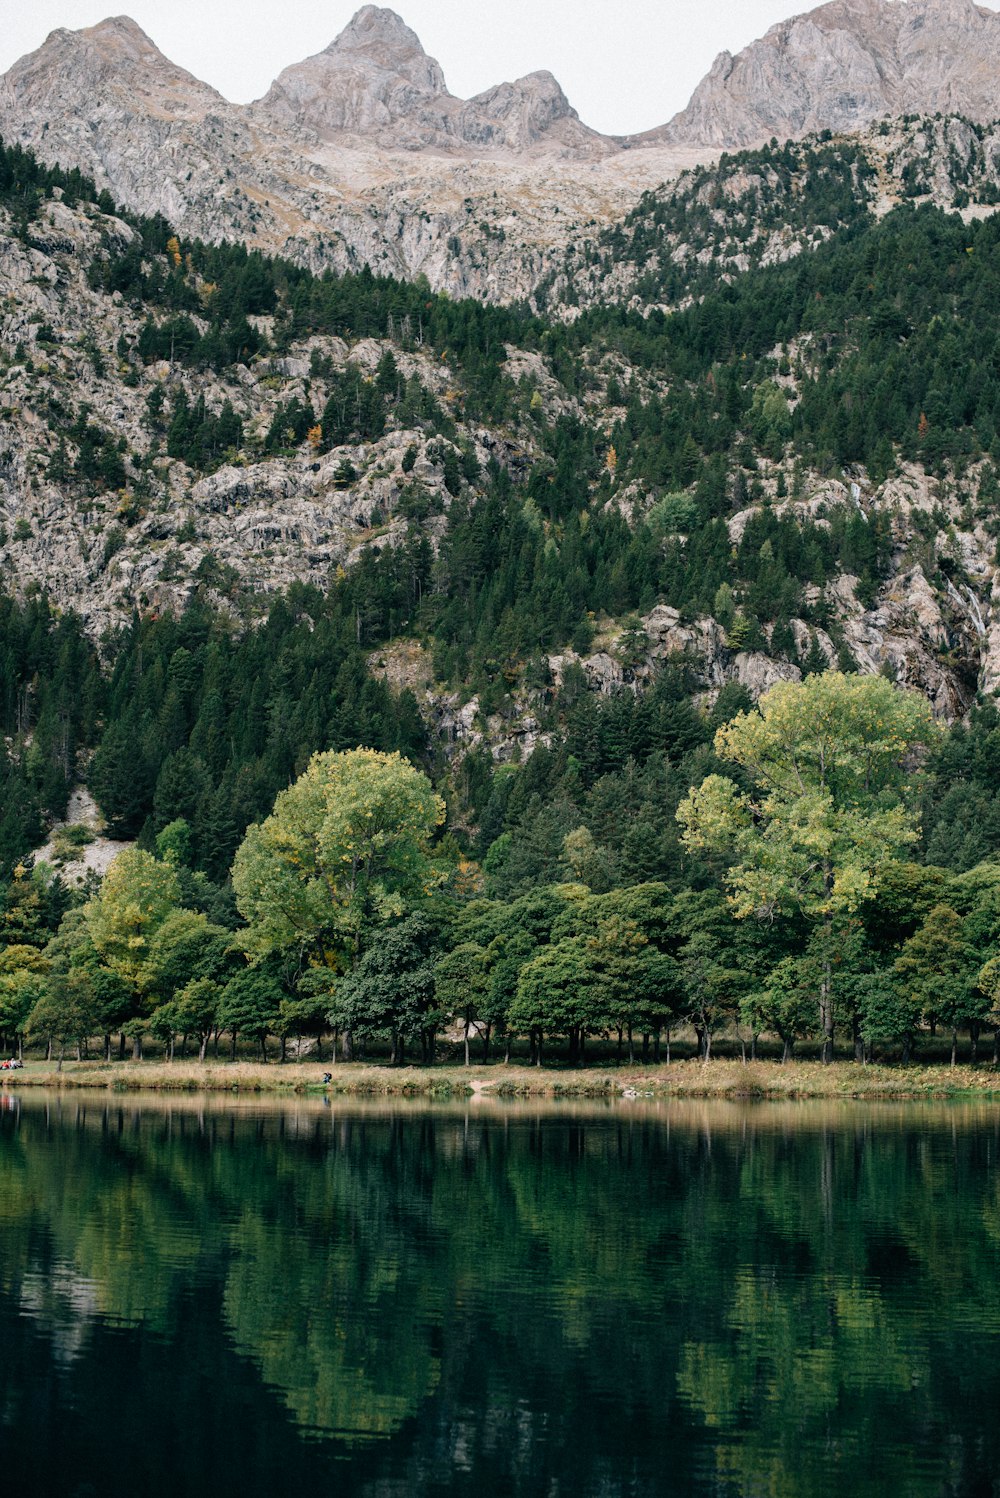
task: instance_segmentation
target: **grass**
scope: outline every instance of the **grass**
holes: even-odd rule
[[[578,1070],[497,1064],[465,1066],[447,1061],[431,1067],[313,1061],[263,1064],[258,1062],[66,1061],[59,1072],[54,1063],[29,1060],[22,1071],[0,1074],[4,1087],[84,1088],[111,1091],[216,1092],[284,1094],[324,1093],[359,1096],[613,1098],[681,1096],[724,1099],[909,1098],[1000,1094],[1000,1071],[983,1067],[859,1065],[845,1060],[826,1067],[816,1061],[742,1063],[722,1058],[706,1065],[696,1060],[678,1060],[669,1065],[599,1066]],[[328,1086],[322,1081],[326,1070],[333,1075]]]

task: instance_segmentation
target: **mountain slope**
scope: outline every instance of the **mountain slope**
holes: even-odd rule
[[[996,468],[1000,411],[990,310],[1000,292],[1000,243],[995,219],[967,227],[931,208],[897,210],[878,224],[859,223],[784,265],[758,268],[672,317],[596,309],[561,327],[365,276],[336,281],[231,249],[171,238],[163,222],[116,220],[63,173],[63,185],[6,152],[0,439],[4,528],[0,562],[9,588],[40,587],[100,629],[134,610],[175,610],[200,594],[250,618],[266,594],[344,574],[357,581],[358,634],[376,646],[415,631],[434,661],[429,676],[497,704],[513,693],[509,722],[536,713],[517,684],[577,667],[603,692],[648,675],[657,660],[681,651],[704,692],[737,680],[756,694],[777,677],[798,674],[809,650],[893,673],[925,691],[946,718],[963,714],[976,690],[1000,683],[1000,628],[994,619]],[[632,638],[620,623],[630,613],[644,621]],[[457,743],[473,733],[451,722]]]
[[[647,190],[691,160],[691,152],[661,145],[632,152],[582,126],[552,75],[540,72],[462,102],[447,92],[441,70],[394,12],[367,5],[323,53],[285,70],[262,100],[237,107],[169,62],[135,24],[121,17],[80,32],[57,31],[0,79],[0,137],[34,149],[45,160],[79,168],[133,212],[164,215],[180,229],[203,238],[245,241],[317,269],[374,270],[411,279],[423,274],[436,289],[510,302],[527,296],[553,250],[560,254],[580,223],[615,221]]]
[[[993,214],[1000,203],[1000,125],[981,125],[959,115],[885,121],[849,136],[832,137],[829,133],[723,156],[716,164],[688,169],[676,180],[645,194],[621,222],[595,235],[579,235],[537,285],[534,302],[554,315],[573,317],[582,308],[618,302],[634,310],[677,308],[756,268],[782,264],[840,234],[859,229],[904,204],[927,204],[960,212],[967,223]]]

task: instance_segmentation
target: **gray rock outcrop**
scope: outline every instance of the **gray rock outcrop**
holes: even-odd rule
[[[653,137],[676,142],[732,147],[753,145],[774,136],[781,141],[824,129],[849,132],[887,115],[960,113],[982,122],[992,121],[1000,111],[1000,15],[969,0],[835,0],[778,24],[736,56],[722,52],[686,107]]]

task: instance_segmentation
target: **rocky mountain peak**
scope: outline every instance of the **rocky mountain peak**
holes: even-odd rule
[[[436,60],[428,56],[415,32],[390,8],[368,5],[357,12],[348,24],[321,55],[342,63],[367,65],[378,71],[397,75],[408,80],[417,88],[435,94],[447,92],[443,71]]]
[[[968,0],[833,0],[777,24],[738,55],[722,52],[684,110],[655,136],[669,141],[730,147],[751,145],[775,136],[782,140],[822,129],[855,130],[885,116],[915,113],[957,112],[988,123],[1000,113],[1000,15]]]
[[[168,59],[134,20],[118,15],[78,31],[61,28],[51,32],[39,48],[18,60],[0,80],[0,113],[13,109],[23,118],[48,110],[50,123],[58,132],[61,119],[92,117],[129,102],[132,111],[195,115],[225,104],[220,93]]]
[[[461,151],[470,146],[480,150],[521,152],[536,144],[552,126],[565,121],[570,128],[556,141],[557,148],[588,151],[600,147],[603,138],[583,128],[554,76],[541,70],[511,83],[502,83],[465,102],[449,93],[439,63],[426,54],[417,36],[392,9],[367,4],[324,51],[284,70],[254,110],[271,125],[308,130],[323,140],[346,134],[373,142],[385,149]]]
[[[342,31],[328,47],[326,51],[372,50],[381,56],[398,49],[425,52],[418,36],[391,8],[368,4],[358,10]]]
[[[147,63],[167,62],[163,55],[139,25],[127,15],[106,18],[93,26],[83,29],[77,34],[91,46],[104,53]],[[74,36],[73,32],[66,32],[67,36]]]

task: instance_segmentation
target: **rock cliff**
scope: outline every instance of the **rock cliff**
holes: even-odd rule
[[[1000,14],[967,0],[833,0],[829,3],[778,24],[736,56],[722,52],[685,109],[651,138],[728,148],[755,144],[774,136],[780,141],[824,129],[850,132],[888,115],[958,113],[985,123],[1000,115]]]

